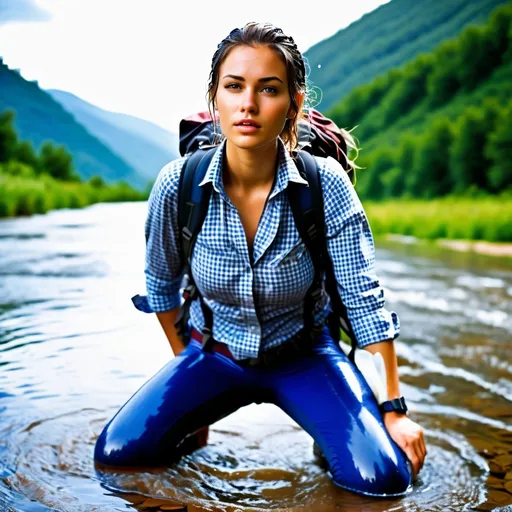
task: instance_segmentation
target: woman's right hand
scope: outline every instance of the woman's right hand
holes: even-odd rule
[[[171,346],[173,352],[175,356],[179,355],[183,351],[185,350],[185,346],[183,342],[177,333],[175,325],[179,311],[179,307],[169,311],[161,312],[156,313],[158,319]]]
[[[387,412],[383,417],[386,428],[390,436],[405,453],[411,462],[413,470],[413,480],[415,480],[419,472],[423,466],[427,451],[422,427],[404,415],[391,412]]]

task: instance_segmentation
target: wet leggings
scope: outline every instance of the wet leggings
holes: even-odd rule
[[[199,429],[215,422],[248,404],[265,402],[277,405],[311,435],[325,456],[333,481],[343,488],[369,495],[398,495],[405,492],[410,483],[411,478],[406,457],[388,435],[373,395],[365,381],[325,330],[319,337],[312,355],[282,364],[273,370],[239,366],[231,359],[217,352],[205,352],[200,343],[193,340],[182,353],[173,359],[139,389],[106,426],[96,442],[94,459],[104,466],[147,466],[172,463],[179,459],[180,447],[186,438]]]

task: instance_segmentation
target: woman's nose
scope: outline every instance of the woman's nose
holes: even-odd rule
[[[254,91],[249,88],[247,88],[244,92],[242,96],[241,111],[246,112],[256,112],[258,107],[257,106],[256,96]]]

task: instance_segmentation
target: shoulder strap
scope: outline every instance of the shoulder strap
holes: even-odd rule
[[[321,296],[322,286],[324,286],[330,298],[333,311],[329,323],[334,338],[339,339],[341,329],[350,339],[352,346],[350,357],[353,358],[356,345],[356,340],[348,318],[346,308],[339,295],[332,261],[327,249],[323,197],[320,179],[315,158],[307,152],[298,152],[295,163],[302,177],[308,181],[309,186],[297,184],[289,184],[289,199],[296,226],[311,256],[315,269],[315,277],[306,297],[304,324],[306,329],[314,327],[314,306]]]
[[[199,149],[192,153],[185,162],[180,175],[178,194],[178,223],[181,255],[185,265],[188,276],[188,283],[183,294],[185,301],[181,308],[175,324],[179,335],[186,341],[186,336],[189,311],[191,301],[199,297],[204,318],[203,337],[203,345],[210,344],[213,327],[213,314],[199,294],[191,273],[190,264],[196,240],[204,222],[208,209],[212,188],[211,184],[200,185],[205,176],[216,149],[212,148],[207,150]]]
[[[180,238],[180,248],[182,257],[186,264],[190,262],[195,242],[204,221],[208,209],[209,201],[211,194],[211,185],[199,186],[204,177],[215,152],[216,148],[205,151],[200,149],[191,154],[185,162],[181,172],[178,193],[178,223]]]

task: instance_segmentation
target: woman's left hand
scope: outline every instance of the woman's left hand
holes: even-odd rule
[[[389,412],[384,414],[383,419],[387,430],[390,436],[405,453],[411,462],[413,470],[413,480],[416,478],[423,465],[425,457],[427,452],[425,443],[423,430],[421,426],[414,422],[405,415],[394,412]]]

